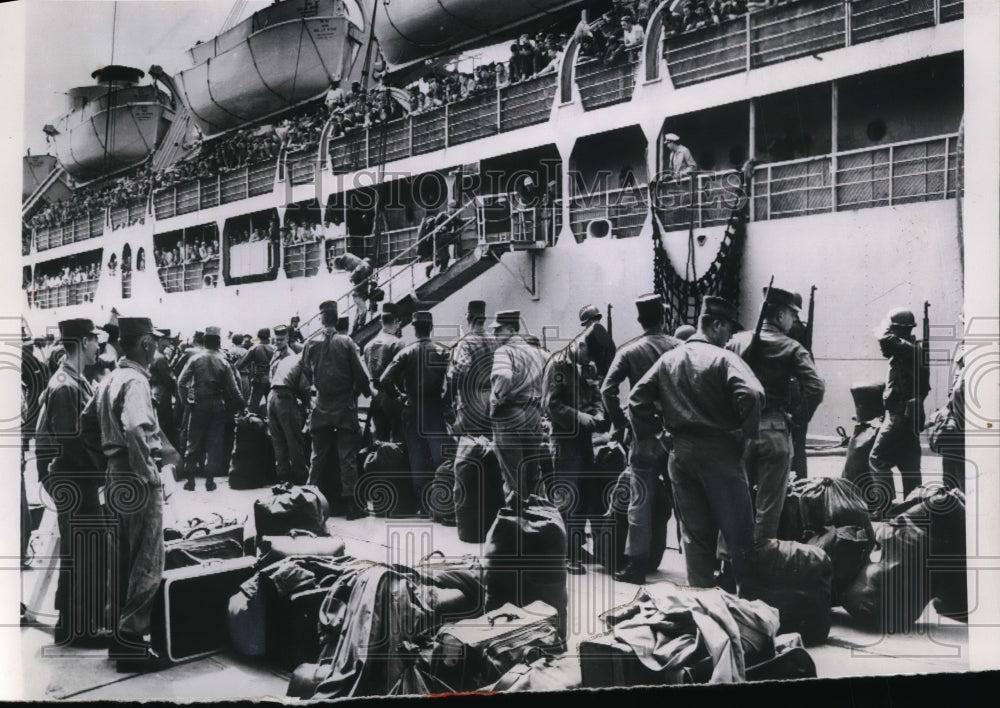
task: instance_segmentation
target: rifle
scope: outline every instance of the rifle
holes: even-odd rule
[[[923,324],[921,348],[920,369],[920,376],[918,380],[920,388],[917,394],[921,399],[929,393],[930,389],[930,375],[929,371],[930,363],[930,328],[929,313],[930,303],[926,300],[923,307]]]
[[[750,344],[743,358],[752,367],[756,357],[759,347],[760,337],[769,300],[770,291],[773,286],[774,276],[772,275],[764,295],[764,299],[758,316],[754,333]]]
[[[607,330],[609,338],[613,338],[613,326],[612,311],[613,307],[610,303],[607,306]]]
[[[815,285],[811,286],[808,310],[808,319],[806,324],[803,345],[812,358],[814,323],[815,293],[817,289]]]

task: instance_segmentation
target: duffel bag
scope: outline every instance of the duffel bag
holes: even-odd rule
[[[869,460],[871,451],[880,428],[880,424],[873,425],[867,422],[858,422],[849,441],[842,473],[842,477],[853,485],[856,492],[861,497],[870,513],[874,513],[887,507],[891,502],[895,490],[884,483],[876,484],[876,479],[872,472]]]
[[[230,598],[227,616],[227,626],[231,645],[241,656],[256,657],[265,656],[267,649],[267,606],[259,588],[260,576],[256,574],[251,578],[242,584],[239,591]]]
[[[817,678],[817,673],[815,663],[804,647],[801,637],[796,632],[775,637],[775,653],[773,657],[765,661],[746,667],[746,681],[785,680],[809,678]]]
[[[363,509],[370,502],[377,517],[411,516],[417,510],[418,500],[414,497],[409,461],[405,446],[400,443],[377,441],[370,447],[360,474],[357,488],[355,493],[359,504]]]
[[[884,398],[885,382],[876,382],[874,383],[857,383],[851,386],[851,393],[855,407],[855,420],[859,422],[867,421],[882,417],[885,411],[884,404]]]
[[[327,500],[317,488],[312,486],[298,486],[286,483],[272,487],[272,496],[259,499],[254,502],[254,513],[256,536],[285,536],[293,529],[309,531],[319,536],[329,535],[324,523],[329,515],[329,505]]]
[[[841,527],[858,526],[864,529],[870,542],[875,537],[868,509],[863,499],[859,496],[851,483],[844,479],[824,478],[807,478],[792,482],[785,500],[779,524],[778,539],[802,542],[815,535],[821,534],[826,526]]]
[[[555,609],[543,602],[535,601],[522,608],[512,604],[505,604],[483,616],[446,625],[440,628],[435,637],[431,657],[431,672],[437,678],[458,691],[473,690],[493,684],[512,668],[540,649],[558,652],[565,650],[565,644],[557,629],[558,615]]]
[[[559,617],[558,625],[561,636],[565,637],[568,596],[566,563],[567,541],[565,526],[558,508],[546,499],[531,495],[527,501],[522,501],[518,508],[505,507],[500,510],[487,535],[484,558],[486,589],[486,608],[488,612],[506,604],[524,604],[541,601],[556,609]]]
[[[927,561],[930,575],[930,596],[934,598],[934,608],[940,614],[961,621],[967,621],[968,613],[966,542],[965,523],[966,519],[965,496],[960,490],[934,483],[918,487],[908,495],[902,506],[907,507],[901,514],[927,530],[929,554]]]
[[[254,489],[266,487],[274,483],[277,479],[276,472],[275,454],[265,421],[257,415],[249,414],[247,416],[237,417],[235,423],[235,439],[229,469],[229,485],[231,489]]]
[[[445,621],[455,621],[462,619],[481,616],[485,610],[485,571],[479,558],[469,555],[456,558],[448,558],[440,551],[435,551],[420,560],[414,569],[423,584],[430,585],[443,590],[457,590],[461,592],[461,600],[444,607],[439,606],[434,609]]]
[[[853,582],[841,595],[841,604],[850,615],[868,628],[889,633],[909,633],[930,600],[927,578],[928,539],[926,531],[906,516],[900,516],[881,526],[877,536],[881,549],[880,559],[867,565]]]
[[[433,478],[423,491],[423,506],[427,511],[432,520],[443,525],[453,525],[455,520],[455,497],[454,493],[455,481],[454,458],[446,458],[436,469]]]
[[[544,655],[528,663],[520,663],[510,669],[494,684],[488,690],[498,692],[522,692],[561,691],[582,688],[582,675],[579,656],[555,656],[542,652],[537,652]]]
[[[258,568],[262,568],[291,556],[310,556],[333,557],[343,556],[345,551],[345,541],[338,536],[318,536],[311,532],[293,528],[288,535],[280,536],[260,536],[257,545],[261,553],[261,557],[258,563]]]
[[[454,499],[458,538],[465,543],[483,543],[497,513],[503,506],[503,485],[499,462],[491,442],[485,437],[478,437],[471,447],[461,446],[462,455],[455,460]]]
[[[858,526],[840,527],[826,526],[822,533],[811,537],[806,543],[822,549],[830,558],[832,566],[832,585],[831,602],[833,606],[839,605],[839,596],[855,579],[861,571],[870,561],[871,546],[873,541],[864,529]]]
[[[826,553],[817,547],[796,542],[771,539],[757,544],[743,565],[743,577],[740,581],[740,596],[750,599],[759,599],[778,610],[780,618],[780,633],[799,632],[807,646],[826,641],[831,625],[831,598],[832,564]]]

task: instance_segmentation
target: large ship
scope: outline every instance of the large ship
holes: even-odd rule
[[[356,319],[348,271],[336,268],[336,256],[349,252],[373,260],[378,287],[407,313],[433,307],[437,337],[457,337],[468,299],[485,299],[490,309],[520,309],[526,327],[553,351],[580,332],[577,312],[585,304],[598,305],[619,344],[639,334],[632,302],[641,293],[658,291],[670,305],[674,324],[693,321],[702,295],[719,292],[740,301],[745,326],[753,326],[768,280],[807,295],[816,286],[813,352],[828,392],[810,430],[823,435],[852,424],[851,384],[882,379],[886,368],[872,333],[889,308],[932,303],[933,322],[954,328],[962,312],[963,0],[801,0],[760,6],[690,29],[677,2],[648,3],[642,41],[613,58],[595,56],[592,34],[620,35],[610,3],[444,1],[423,3],[285,0],[189,51],[190,66],[173,75],[179,101],[175,128],[149,164],[155,176],[146,192],[58,220],[36,218],[53,201],[44,199],[44,182],[24,204],[24,310],[32,333],[71,316],[109,317],[112,311],[142,313],[185,337],[207,323],[246,333],[300,316],[308,333],[321,300],[335,299]],[[502,42],[504,47],[527,33],[557,38],[552,65],[516,81],[381,114],[349,124],[323,104],[332,83],[401,101],[410,93],[434,94],[435,76],[449,78],[448,62]],[[686,175],[674,174],[669,134],[691,150],[698,169]],[[947,366],[934,366],[928,410],[946,400]],[[428,259],[449,231],[449,266],[436,269]],[[288,139],[297,120],[312,127],[309,137]],[[225,154],[240,143],[258,146],[237,160]],[[354,332],[362,342],[378,327],[370,322]],[[61,167],[75,177],[73,160],[58,154]],[[137,176],[105,174],[105,186]],[[66,270],[84,274],[64,283]]]

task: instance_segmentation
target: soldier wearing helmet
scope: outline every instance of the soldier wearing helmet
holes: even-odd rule
[[[929,370],[923,358],[923,345],[912,335],[916,320],[911,310],[897,307],[889,312],[887,328],[878,340],[882,355],[889,360],[889,372],[884,394],[885,416],[869,457],[874,483],[880,487],[878,498],[883,499],[883,511],[895,496],[892,467],[899,467],[904,497],[921,484],[921,453],[919,433],[924,423],[923,401],[929,392]]]

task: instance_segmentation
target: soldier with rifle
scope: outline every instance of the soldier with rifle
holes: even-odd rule
[[[806,450],[806,442],[809,423],[799,422],[792,428],[792,438],[793,454],[791,470],[796,479],[805,479],[808,475],[808,470]],[[807,320],[804,324],[796,312],[795,321],[787,335],[802,345],[815,361],[812,349],[814,326],[814,315],[816,286],[811,286]],[[791,378],[790,385],[791,408],[795,419],[801,421],[801,417],[798,413],[802,404],[802,395],[797,379]],[[801,294],[792,292],[796,307],[801,308],[803,303]]]
[[[752,488],[756,484],[754,542],[775,538],[787,490],[792,459],[792,430],[798,425],[807,424],[823,398],[825,385],[818,375],[811,357],[803,346],[788,336],[798,311],[792,292],[768,286],[764,291],[764,300],[758,320],[756,331],[735,334],[725,347],[745,360],[764,387],[765,401],[761,414],[759,434],[747,449],[747,474]],[[791,379],[797,380],[802,399],[795,417],[791,406],[790,385]]]

